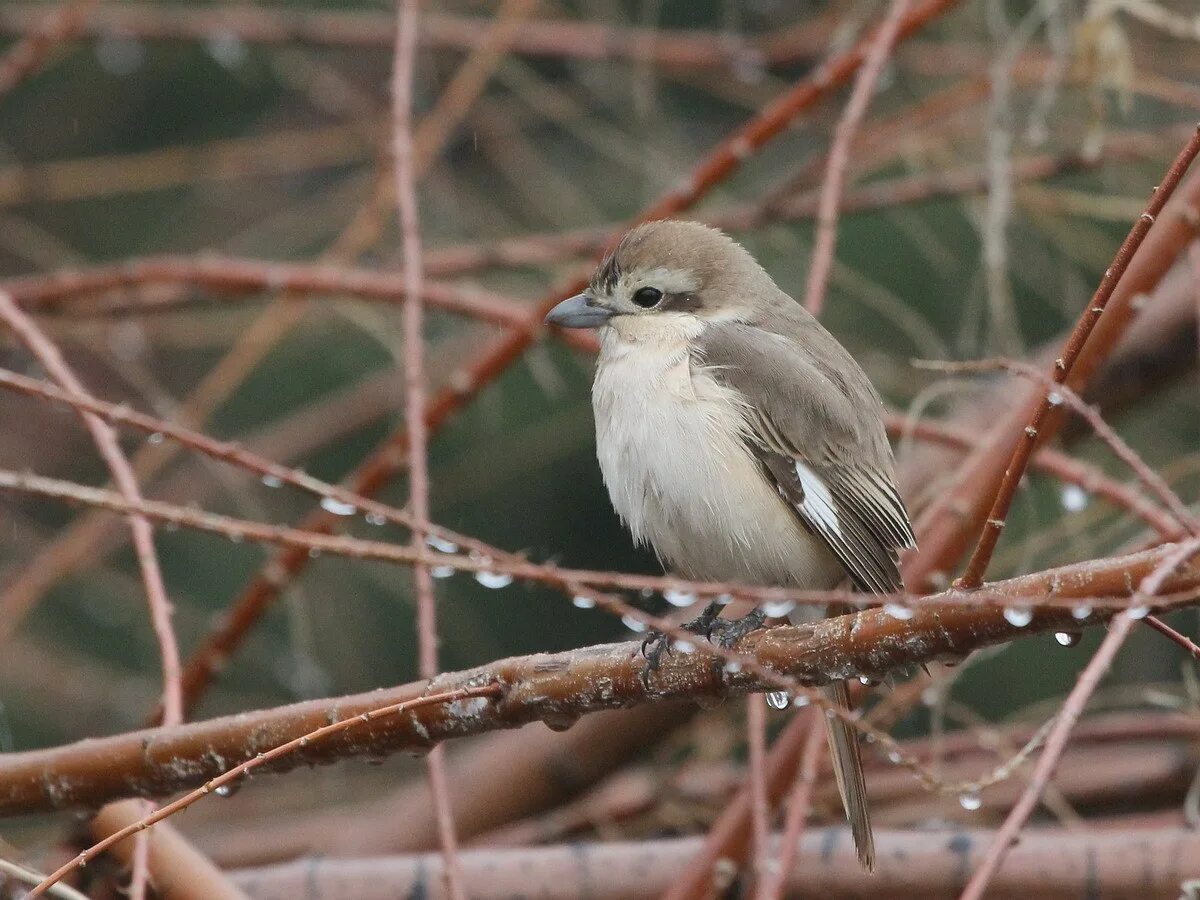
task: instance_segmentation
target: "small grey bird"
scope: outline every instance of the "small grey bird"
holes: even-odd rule
[[[601,329],[601,346],[592,394],[600,468],[613,505],[639,544],[650,544],[664,564],[686,578],[830,589],[848,578],[860,590],[883,593],[902,590],[898,551],[916,546],[907,511],[895,485],[894,463],[881,418],[882,402],[864,372],[846,350],[817,320],[783,291],[743,247],[718,230],[693,222],[666,220],[644,224],[630,231],[600,266],[586,291],[555,306],[545,322],[562,327]],[[873,869],[874,849],[857,735],[851,725],[827,719],[835,774],[862,865]],[[833,702],[849,706],[845,682],[826,687]],[[712,625],[716,612],[712,606],[698,621]],[[740,636],[745,631],[725,626],[726,635]],[[761,614],[748,619],[754,628],[762,621]]]

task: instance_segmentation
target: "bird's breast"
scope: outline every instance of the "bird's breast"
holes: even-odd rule
[[[814,587],[832,586],[840,576],[840,568],[821,542],[806,531],[763,476],[743,439],[746,427],[740,397],[691,361],[685,343],[626,342],[610,332],[603,341],[593,391],[598,460],[612,503],[638,543],[650,544],[665,563],[689,578],[798,584]]]

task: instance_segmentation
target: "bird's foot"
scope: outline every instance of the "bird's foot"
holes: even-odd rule
[[[672,640],[669,635],[656,631],[650,631],[643,639],[640,650],[647,663],[640,676],[644,686],[649,687],[649,677],[659,666],[664,653],[670,654]],[[727,625],[720,620],[719,614],[723,604],[714,601],[709,603],[698,616],[680,626],[684,630],[711,639],[718,625]]]
[[[737,620],[717,620],[709,630],[709,639],[724,649],[731,649],[745,636],[763,627],[766,621],[767,617],[761,608],[756,608]]]
[[[681,626],[685,630],[704,637],[724,649],[731,649],[745,636],[764,626],[767,616],[759,607],[737,620],[726,620],[719,618],[723,604],[714,601],[708,604],[700,615]],[[664,653],[671,654],[671,637],[660,632],[652,631],[642,640],[641,651],[647,662],[641,674],[643,685],[649,688],[649,678],[660,664]]]

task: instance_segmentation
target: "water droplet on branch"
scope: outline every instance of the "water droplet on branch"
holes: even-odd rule
[[[787,693],[782,691],[773,691],[765,695],[766,702],[769,707],[776,710],[784,710],[790,705],[791,699]]]
[[[456,553],[460,549],[458,544],[434,534],[430,534],[426,536],[426,543],[428,547],[443,553]]]
[[[631,632],[640,633],[647,631],[647,626],[642,622],[627,614],[621,617],[622,622]]]
[[[697,595],[692,592],[669,589],[663,591],[663,597],[670,605],[681,608],[690,606],[696,601]]]
[[[914,611],[910,608],[901,604],[889,603],[884,606],[884,612],[888,615],[898,620],[904,621],[912,619],[914,615]]]
[[[770,601],[763,603],[761,608],[763,613],[769,618],[782,618],[787,616],[795,609],[796,605],[795,601],[784,600],[782,601]]]
[[[490,589],[500,589],[508,586],[513,583],[513,576],[507,573],[492,572],[486,571],[480,571],[475,574],[475,580],[481,585]]]
[[[349,516],[354,515],[357,511],[357,507],[349,503],[344,502],[332,497],[323,497],[320,502],[320,506],[329,513],[339,516]]]
[[[1008,623],[1018,628],[1027,626],[1032,621],[1033,615],[1032,609],[1027,607],[1006,607],[1003,612],[1003,616]]]

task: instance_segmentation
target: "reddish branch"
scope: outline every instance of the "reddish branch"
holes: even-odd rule
[[[822,310],[829,274],[832,267],[836,247],[838,211],[852,143],[872,97],[879,77],[895,43],[902,18],[909,7],[909,0],[892,0],[885,18],[872,40],[844,111],[835,128],[833,143],[828,156],[817,216],[817,229],[803,305],[815,316],[819,316]]]
[[[405,399],[404,417],[410,480],[410,509],[413,520],[411,545],[417,553],[413,569],[417,614],[418,675],[427,680],[434,678],[438,671],[436,611],[433,578],[423,556],[429,525],[429,481],[425,414],[424,315],[422,293],[423,271],[412,123],[416,44],[418,29],[418,0],[401,0],[398,7],[392,85],[393,142],[393,173],[402,246],[405,291],[408,298],[402,313]],[[461,873],[457,861],[457,835],[450,807],[443,748],[434,746],[427,757],[427,772],[436,814],[447,896],[453,900],[464,898]]]
[[[0,816],[95,804],[134,793],[153,796],[196,785],[323,724],[425,695],[495,683],[504,687],[502,699],[428,708],[357,727],[267,765],[274,771],[356,755],[425,751],[446,739],[516,727],[538,719],[563,728],[589,712],[673,699],[715,699],[778,686],[778,678],[766,683],[747,668],[734,672],[714,663],[716,650],[705,645],[669,656],[647,686],[642,679],[644,666],[634,641],[512,659],[402,687],[339,699],[314,701],[170,728],[164,727],[55,748],[0,756]],[[914,608],[912,617],[900,620],[881,608],[801,626],[776,628],[749,635],[737,648],[737,658],[754,658],[760,667],[803,685],[820,684],[834,678],[881,678],[900,668],[944,658],[958,658],[980,648],[1027,635],[1079,627],[1080,622],[1070,610],[1036,604],[1047,597],[1080,601],[1093,597],[1123,596],[1180,550],[1175,544],[1150,551],[1076,564],[999,582],[990,587],[1011,604],[1031,606],[1031,620],[1021,627],[1009,622],[1002,607],[957,603],[962,595],[952,591],[930,598],[938,604]],[[1200,568],[1192,565],[1165,578],[1157,603],[1170,594],[1175,605],[1193,604],[1200,589]],[[1106,622],[1112,611],[1097,609],[1087,623]]]
[[[832,25],[819,22],[761,38],[703,31],[631,27],[566,19],[525,22],[513,39],[511,51],[520,55],[654,63],[675,68],[730,68],[748,56],[762,59],[765,64],[788,62],[826,50]],[[390,49],[395,19],[387,13],[364,10],[325,11],[233,5],[210,8],[139,3],[106,3],[91,15],[81,31],[91,37],[114,34],[145,40],[210,40],[213,34],[232,34],[246,42]],[[439,49],[470,50],[483,46],[487,29],[493,20],[433,13],[425,19],[419,39],[422,45]],[[6,3],[0,10],[0,32],[23,36],[44,18],[44,4]]]
[[[25,33],[0,59],[0,99],[43,66],[55,50],[63,43],[70,40],[82,30],[91,11],[98,0],[75,0],[59,7],[46,16],[44,9],[38,10],[36,24]]]
[[[151,620],[159,648],[163,675],[163,697],[164,721],[174,725],[182,720],[182,704],[178,645],[171,622],[171,609],[154,545],[153,529],[145,516],[135,511],[129,511],[128,521],[141,573]],[[67,391],[90,399],[82,384],[56,347],[5,292],[0,291],[0,317],[13,331],[52,377]],[[114,428],[102,418],[92,413],[78,410],[100,455],[108,467],[123,498],[133,506],[141,502],[141,493],[135,476],[121,448]]]
[[[388,704],[378,704],[363,712],[342,717],[310,730],[290,740],[258,753],[206,782],[197,789],[163,807],[147,817],[138,819],[116,830],[52,873],[28,895],[38,897],[72,870],[83,866],[110,847],[187,807],[208,794],[221,791],[248,775],[252,769],[270,765],[274,761],[300,751],[311,745],[356,728],[430,706],[467,702],[478,699],[486,701],[501,694],[497,685],[487,683],[445,691]]]
[[[1054,364],[1051,378],[1055,384],[1065,384],[1071,376],[1086,344],[1136,253],[1200,150],[1200,128],[1197,128],[1188,142],[1176,157],[1147,207],[1123,242],[1086,309],[1081,315]],[[1049,391],[1042,390],[1022,435],[1017,442],[997,490],[977,545],[958,584],[962,588],[971,589],[980,585],[1008,515],[1013,498],[1027,468],[1036,444],[1046,438],[1042,431],[1053,407]]]
[[[166,256],[132,260],[117,264],[5,280],[4,286],[21,305],[32,311],[79,313],[107,307],[102,303],[80,301],[87,296],[152,285],[188,285],[227,296],[279,291],[290,300],[313,294],[342,294],[362,299],[401,303],[409,294],[402,275],[384,272],[318,263],[290,263],[211,256]],[[419,287],[419,298],[430,306],[507,327],[523,327],[530,318],[524,304],[483,290],[425,281]],[[152,298],[137,301],[135,309],[151,309],[177,305],[183,298],[173,295],[164,300]]]
[[[1032,460],[1033,467],[1066,483],[1076,485],[1088,493],[1102,498],[1140,518],[1166,540],[1175,540],[1187,533],[1172,516],[1151,502],[1140,492],[1108,476],[1099,467],[1051,448],[1041,447],[1035,453]],[[943,421],[915,420],[897,413],[887,413],[885,420],[889,434],[894,437],[908,436],[961,450],[971,450],[979,445],[981,439],[968,428]]]
[[[953,485],[943,492],[918,521],[921,552],[906,564],[906,582],[915,590],[923,586],[933,574],[953,567],[968,541],[988,515],[1018,443],[1024,443],[1032,450],[1033,441],[1025,436],[1024,427],[1046,402],[1046,391],[1037,386],[1001,415],[988,437],[960,468]],[[1174,263],[1179,254],[1195,236],[1200,219],[1194,209],[1200,198],[1200,176],[1186,180],[1171,203],[1157,217],[1158,221],[1111,294],[1102,316],[1085,311],[1080,327],[1086,323],[1090,338],[1084,348],[1072,350],[1075,357],[1067,383],[1080,393],[1116,345],[1136,311],[1135,297],[1154,289]],[[1043,442],[1053,435],[1062,418],[1052,414],[1040,421],[1036,441]],[[1196,141],[1194,131],[1189,146]],[[1112,279],[1105,279],[1106,288]]]
[[[981,900],[990,881],[1044,792],[1068,742],[1072,729],[1082,714],[1088,701],[1139,618],[1143,617],[1132,608],[1115,616],[1104,639],[1060,709],[1029,783],[990,845],[984,859],[975,871],[961,896],[961,900]],[[1178,545],[1172,545],[1150,571],[1139,579],[1139,585],[1130,602],[1141,604],[1150,604],[1176,570],[1188,563],[1200,550],[1200,537]]]

